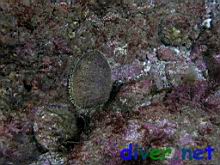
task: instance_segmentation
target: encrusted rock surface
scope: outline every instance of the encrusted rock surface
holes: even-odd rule
[[[127,115],[121,112],[113,113],[104,113],[105,119],[99,118],[96,129],[94,129],[88,141],[84,142],[74,149],[70,155],[70,160],[69,164],[92,164],[110,164],[108,165],[126,164],[130,162],[120,159],[120,151],[131,143],[144,147],[154,148],[171,147],[175,149],[173,153],[179,152],[183,147],[195,148],[200,147],[203,149],[208,145],[215,146],[219,146],[218,137],[220,135],[219,126],[213,123],[212,122],[212,115],[208,115],[205,111],[188,106],[183,107],[179,110],[180,112],[171,113],[164,105],[157,105],[146,108],[140,108],[134,113]],[[179,156],[179,160],[169,159],[166,161],[157,161],[153,162],[148,159],[144,161],[136,161],[136,164],[186,164],[188,165],[197,163],[193,161],[181,160],[181,153]],[[220,160],[216,152],[215,158],[211,161],[203,161],[202,164],[211,163],[215,164]],[[195,123],[192,126],[191,123]]]
[[[191,43],[189,36],[193,29],[192,28],[196,25],[191,25],[188,17],[185,16],[180,14],[172,14],[168,16],[161,20],[159,33],[161,41],[166,45],[178,46],[185,45],[190,46],[190,41]]]
[[[49,165],[51,164],[54,165],[52,164],[57,165],[66,165],[67,163],[67,162],[66,158],[62,155],[58,154],[60,153],[52,152],[48,152],[46,153],[41,155],[38,159],[39,160],[37,160],[30,164],[31,165]]]

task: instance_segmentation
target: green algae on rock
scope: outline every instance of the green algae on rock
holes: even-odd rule
[[[160,40],[166,45],[179,46],[183,45],[188,46],[191,44],[190,35],[190,34],[192,31],[192,26],[190,20],[189,22],[189,18],[180,14],[174,14],[166,16],[164,19],[161,20],[159,32]]]
[[[93,51],[89,52],[85,55],[77,62],[72,71],[70,75],[68,88],[69,86],[69,93],[71,102],[76,106],[80,108],[89,108],[96,107],[96,106],[104,104],[108,99],[110,95],[112,83],[111,82],[111,70],[109,65],[106,59],[97,51]]]

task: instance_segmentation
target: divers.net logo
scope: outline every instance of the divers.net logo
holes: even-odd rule
[[[212,160],[213,158],[214,150],[215,149],[210,146],[208,146],[204,148],[199,147],[197,148],[183,148],[178,150],[181,152],[181,155],[182,156],[173,158],[174,156],[175,149],[171,147],[159,148],[155,148],[139,147],[138,144],[132,145],[134,144],[129,144],[127,148],[123,148],[120,152],[120,156],[123,160],[127,161],[134,160],[142,159],[143,160],[149,159],[149,158],[156,161],[157,160],[164,160],[171,159],[180,160],[178,159],[187,160]]]

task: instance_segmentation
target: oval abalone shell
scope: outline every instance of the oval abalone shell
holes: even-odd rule
[[[97,51],[92,51],[83,56],[76,64],[70,75],[69,82],[69,93],[71,102],[76,106],[82,108],[91,108],[101,104],[103,104],[108,100],[110,93],[112,84],[111,81],[111,70],[107,61],[103,55]]]

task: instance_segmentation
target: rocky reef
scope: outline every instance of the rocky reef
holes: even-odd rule
[[[220,121],[220,2],[201,0],[195,1],[181,0],[177,1],[151,0],[70,0],[65,1],[27,0],[17,1],[5,0],[0,2],[0,165],[140,165],[218,165],[220,161],[219,149]],[[146,147],[146,149],[171,147],[173,151],[171,156],[165,160],[159,160],[155,161],[149,158],[143,160],[139,157],[135,160],[126,161],[121,158],[121,150],[128,147],[131,143]],[[211,145],[215,150],[212,160],[207,160],[208,154],[204,155],[204,160],[181,160],[181,148],[203,149]]]

